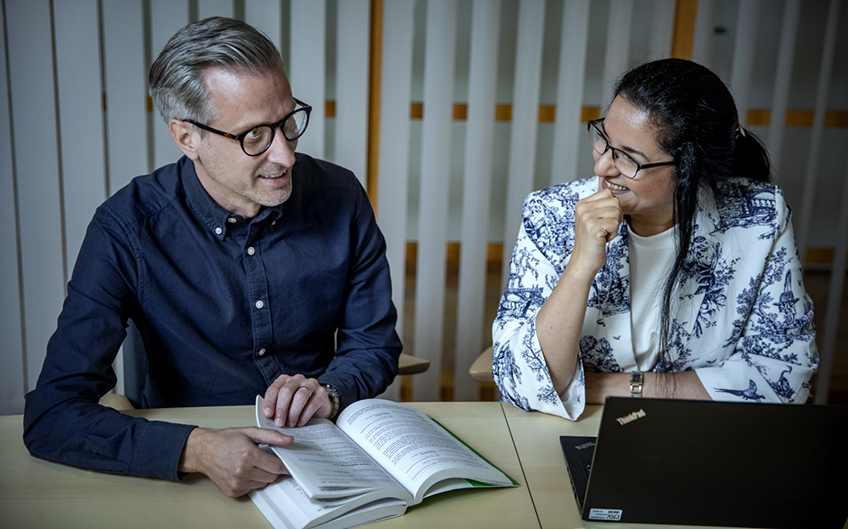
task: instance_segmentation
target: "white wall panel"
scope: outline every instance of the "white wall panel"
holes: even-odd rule
[[[578,163],[581,153],[581,137],[587,133],[581,121],[585,78],[585,71],[588,43],[590,4],[589,0],[566,0],[562,20],[562,37],[560,51],[556,108],[556,119],[554,131],[554,143],[550,185],[576,180],[578,169]]]
[[[519,10],[512,120],[511,124],[505,221],[502,285],[506,284],[509,272],[508,264],[514,247],[522,216],[522,204],[527,195],[533,190],[538,130],[538,112],[540,97],[542,50],[544,28],[545,0],[522,0],[519,5]]]
[[[278,0],[244,0],[244,16],[246,22],[266,34],[269,38],[279,49],[282,43],[282,3]]]
[[[812,212],[815,187],[818,176],[825,113],[835,52],[840,4],[839,0],[830,0],[827,22],[824,34],[824,42],[820,65],[816,96],[815,113],[806,167],[804,175],[804,187],[799,221],[796,225],[796,239],[801,258],[805,259],[808,242],[809,225]]]
[[[106,141],[107,193],[111,195],[129,183],[132,178],[150,172],[149,157],[147,98],[147,72],[144,55],[145,40],[144,33],[143,0],[124,0],[120,2],[102,2],[103,33],[102,37],[103,49],[104,81],[106,104]],[[114,366],[118,378],[116,392],[124,393],[123,360],[123,351],[120,351]],[[149,123],[155,128],[164,128],[164,124],[155,109]]]
[[[845,264],[848,259],[848,207],[841,207],[838,224],[836,228],[836,248],[834,259],[835,264],[831,278],[826,314],[825,330],[823,339],[819,337],[817,341],[821,346],[820,352],[821,362],[818,374],[815,400],[815,404],[827,404],[831,385],[831,381],[837,346],[841,310],[844,303],[842,297],[845,281]],[[848,167],[846,167],[843,180],[844,180],[841,204],[848,204]]]
[[[364,186],[366,181],[366,168],[368,133],[368,118],[370,19],[370,0],[346,0],[338,4],[338,22],[336,75],[335,150],[334,162],[352,170]]]
[[[390,268],[392,285],[392,299],[398,312],[397,333],[403,338],[404,334],[405,286],[408,186],[410,139],[410,127],[409,110],[411,89],[414,18],[414,0],[396,0],[384,4],[382,38],[381,89],[379,163],[379,177],[376,218],[386,240],[387,249],[386,253]],[[396,398],[399,390],[397,380],[387,392],[389,397]]]
[[[651,58],[655,59],[669,57],[671,53],[673,38],[676,4],[676,0],[654,0],[652,24]]]
[[[443,344],[447,227],[449,190],[451,165],[450,160],[457,16],[456,0],[429,0],[427,7],[426,46],[424,72],[424,113],[422,127],[422,148],[420,199],[420,211],[427,215],[426,222],[420,223],[417,265],[415,328],[415,356],[430,360],[430,368],[425,373],[416,375],[413,387],[414,400],[439,400],[442,365],[441,359]]]
[[[53,0],[59,117],[59,125],[62,168],[67,271],[72,270],[87,227],[95,210],[106,197],[106,179],[99,29],[98,0]]]
[[[628,62],[633,9],[633,0],[611,0],[607,24],[606,44],[604,60],[604,77],[602,85],[602,92],[601,107],[605,108],[611,104],[613,86],[618,79],[628,68]]]
[[[714,31],[715,7],[715,0],[699,0],[697,5],[696,26],[693,45],[692,60],[710,68],[712,61],[712,42]]]
[[[155,60],[168,41],[175,33],[189,22],[189,12],[187,0],[150,0],[150,52],[151,62]],[[153,167],[159,167],[177,161],[183,154],[176,145],[171,135],[167,124],[162,121],[157,109],[154,109],[152,122],[153,138]]]
[[[233,0],[197,0],[197,16],[199,21],[212,16],[233,17],[234,15],[234,4]]]
[[[61,210],[61,188],[55,90],[54,86],[50,2],[46,0],[10,0],[5,3],[11,97],[12,125],[15,137],[14,146],[17,180],[17,200],[23,285],[23,305],[26,351],[26,390],[34,388],[43,363],[48,339],[54,330],[64,297],[65,281]]]
[[[383,42],[382,46],[379,175],[377,218],[387,243],[387,256],[392,274],[393,300],[399,314],[397,333],[403,337],[403,326],[406,246],[410,127],[409,109],[411,92],[414,0],[387,2],[384,7]]]
[[[730,84],[736,101],[740,124],[746,124],[750,96],[754,59],[756,49],[758,22],[760,4],[759,0],[749,0],[739,3],[737,34],[734,51],[733,67]]]
[[[108,185],[108,193],[112,194],[127,184],[133,177],[147,173],[152,169],[148,165],[147,73],[144,60],[143,0],[123,0],[119,2],[104,2],[102,6],[103,26],[103,56],[106,99],[106,121]],[[155,110],[151,122],[154,129],[165,129],[166,126]]]
[[[308,130],[299,140],[297,150],[324,159],[325,147],[326,56],[326,18],[327,12],[325,0],[291,0],[291,20],[290,43],[291,54],[289,70],[289,78],[294,96],[313,107]]]
[[[24,370],[23,331],[21,318],[20,279],[18,261],[18,228],[17,224],[11,128],[9,105],[0,104],[0,226],[4,226],[0,233],[0,367],[0,415],[23,413],[25,387]],[[6,53],[5,18],[4,11],[0,8],[0,101],[9,101]]]
[[[786,0],[784,7],[780,44],[778,54],[778,61],[771,107],[771,118],[767,142],[771,155],[772,173],[780,184],[783,136],[785,128],[785,116],[787,111],[798,25],[798,20],[800,9],[800,0]]]
[[[483,349],[484,315],[488,239],[484,235],[488,230],[490,201],[493,173],[494,135],[494,112],[497,83],[497,68],[501,2],[496,0],[474,0],[472,15],[469,85],[462,213],[462,228],[457,310],[457,333],[455,359],[454,401],[478,400],[479,385],[471,380],[468,374],[470,366]]]

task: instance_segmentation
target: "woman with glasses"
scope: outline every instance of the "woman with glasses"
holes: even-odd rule
[[[723,82],[708,69],[690,61],[670,59],[647,63],[630,71],[619,81],[606,117],[587,124],[597,176],[532,193],[525,202],[522,223],[510,266],[510,275],[494,325],[494,377],[504,397],[518,407],[577,419],[587,403],[602,403],[606,396],[710,399],[755,402],[805,403],[819,359],[814,341],[813,305],[804,287],[789,211],[780,189],[770,183],[768,155],[760,142],[739,124],[735,102]]]

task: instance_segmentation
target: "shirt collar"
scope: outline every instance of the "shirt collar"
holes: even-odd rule
[[[182,184],[189,202],[199,218],[217,239],[223,240],[226,236],[231,223],[228,219],[236,217],[218,204],[208,193],[199,180],[192,161],[184,156],[179,162]],[[251,222],[262,222],[269,218],[272,230],[277,220],[282,216],[283,204],[272,207],[263,207],[259,214]]]

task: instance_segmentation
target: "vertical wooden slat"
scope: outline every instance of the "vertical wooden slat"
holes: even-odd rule
[[[366,190],[375,213],[378,214],[379,171],[380,165],[380,128],[382,95],[384,10],[384,0],[372,0],[370,10],[369,76],[367,159]]]
[[[95,210],[106,197],[105,157],[98,11],[97,0],[53,0],[56,45],[56,62],[61,148],[67,271],[72,270],[88,224]]]
[[[556,107],[556,119],[554,129],[554,147],[552,157],[551,186],[577,179],[578,163],[580,156],[580,139],[585,131],[581,119],[585,79],[585,70],[588,42],[590,4],[589,0],[566,0],[563,10]]]
[[[489,209],[493,171],[494,139],[494,110],[497,82],[497,68],[501,1],[491,0],[475,0],[472,10],[471,45],[470,55],[463,200],[462,205],[462,228],[457,310],[457,333],[454,374],[454,401],[477,400],[480,386],[469,377],[468,371],[476,357],[482,352],[484,328],[487,244]]]
[[[47,341],[54,330],[64,297],[65,281],[61,207],[61,184],[54,77],[50,2],[46,0],[9,0],[5,2],[11,97],[11,108],[16,174],[23,176],[16,180],[22,275],[26,357],[26,390],[34,388],[45,356]]]
[[[20,271],[18,264],[18,237],[19,231],[16,210],[15,190],[10,113],[8,84],[6,55],[5,14],[0,8],[0,103],[0,147],[0,223],[6,229],[0,230],[0,292],[0,374],[0,415],[21,414],[24,408],[25,376],[21,306]]]
[[[771,115],[768,137],[768,144],[771,154],[772,174],[778,178],[778,183],[781,175],[782,152],[783,136],[785,128],[785,118],[790,88],[800,8],[800,0],[786,0],[784,7],[781,35],[778,56],[778,61],[772,100]]]
[[[198,21],[212,16],[234,17],[234,4],[233,0],[197,0],[197,11]]]
[[[515,243],[521,220],[523,201],[533,188],[537,147],[538,113],[540,94],[542,48],[544,29],[545,0],[522,0],[519,5],[518,27],[515,68],[512,123],[511,124],[506,207],[503,258],[502,284],[506,284],[509,272],[508,266]]]
[[[665,58],[671,55],[673,36],[675,25],[676,0],[654,0],[652,21],[651,58]]]
[[[837,228],[836,248],[829,292],[824,337],[820,342],[822,346],[820,351],[821,361],[818,373],[815,400],[816,404],[826,404],[828,400],[839,333],[840,314],[843,303],[843,296],[846,272],[845,265],[848,254],[848,207],[841,207]],[[846,166],[843,188],[843,197],[840,204],[848,204],[848,166]]]
[[[366,165],[368,122],[369,52],[370,0],[348,0],[338,3],[338,19],[336,83],[335,156],[334,162],[352,170],[364,186],[366,182]]]
[[[800,219],[797,225],[796,238],[801,259],[805,260],[808,241],[809,224],[812,211],[814,195],[820,156],[826,106],[834,57],[840,4],[838,0],[830,0],[826,27],[824,35],[824,42],[820,65],[816,97],[815,110],[810,146],[807,153],[807,163],[804,178],[804,186],[800,211]]]
[[[244,16],[246,22],[262,32],[280,49],[282,49],[282,3],[278,0],[244,0]]]
[[[712,60],[712,40],[714,32],[715,0],[697,0],[697,12],[695,34],[692,52],[691,59],[705,66],[710,67]]]
[[[325,150],[325,115],[324,102],[326,98],[326,53],[326,0],[291,0],[291,20],[290,43],[291,54],[289,76],[294,96],[309,104],[313,107],[308,130],[298,141],[298,151],[323,159]]]
[[[747,124],[747,114],[749,105],[754,59],[756,48],[760,4],[759,0],[747,0],[739,4],[737,31],[730,85],[735,97],[739,118],[739,124]]]
[[[397,333],[404,337],[405,284],[410,132],[409,108],[411,89],[414,22],[414,0],[392,0],[383,4],[383,16],[381,44],[379,138],[370,141],[379,141],[379,158],[377,162],[380,177],[378,182],[377,207],[378,222],[386,240],[388,260],[391,272],[393,302],[398,312]],[[396,381],[387,391],[387,398],[397,398],[400,390]]]
[[[150,0],[150,53],[151,61],[155,60],[167,42],[175,33],[189,23],[189,10],[187,0]],[[152,120],[153,134],[153,167],[159,167],[177,161],[183,154],[176,145],[169,131],[168,125],[164,123],[158,113],[158,109],[153,109],[154,115]]]
[[[102,3],[103,29],[103,53],[106,96],[106,129],[109,184],[108,189],[110,195],[127,184],[133,177],[149,172],[147,152],[148,148],[146,99],[147,95],[147,74],[145,66],[144,49],[143,6],[142,0],[124,0],[120,2],[106,2]],[[154,128],[165,128],[164,124],[156,112],[152,121]]]
[[[604,77],[602,85],[602,95],[601,104],[602,108],[611,103],[613,86],[616,81],[627,68],[629,53],[632,22],[633,0],[611,0],[608,18],[604,64]]]
[[[430,367],[427,372],[417,375],[413,387],[414,400],[439,400],[442,363],[446,266],[446,248],[449,188],[451,166],[450,159],[457,16],[456,0],[428,0],[424,74],[424,112],[422,130],[420,209],[428,218],[420,224],[417,269],[414,355],[430,360]]]

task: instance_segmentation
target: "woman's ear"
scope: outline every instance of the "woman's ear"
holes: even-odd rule
[[[190,124],[180,120],[175,119],[171,119],[169,123],[169,130],[178,148],[190,159],[195,161],[199,158],[198,143],[200,139],[196,129]]]

